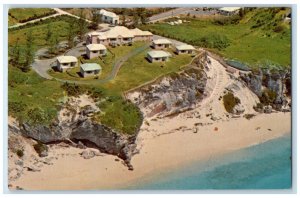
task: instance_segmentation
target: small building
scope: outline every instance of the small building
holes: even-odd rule
[[[171,46],[172,42],[167,39],[156,39],[158,40],[154,40],[152,43],[152,47],[155,49],[162,49],[169,48]]]
[[[171,55],[170,53],[160,50],[151,50],[153,51],[149,51],[147,54],[147,58],[151,63],[154,62],[163,62],[168,61],[168,60]]]
[[[94,32],[96,31],[89,33],[88,32],[87,37],[86,44],[88,45],[89,44],[98,43],[98,38],[100,35],[100,33],[98,32]]]
[[[195,48],[191,45],[183,44],[184,45],[179,45],[175,47],[177,55],[178,54],[192,54],[194,52]]]
[[[115,25],[119,24],[119,16],[112,12],[107,11],[103,9],[102,8],[99,12],[101,19],[102,22],[111,24]]]
[[[90,44],[86,46],[86,53],[88,58],[90,59],[100,56],[105,56],[107,52],[107,51],[106,47],[102,44]]]
[[[76,57],[72,56],[61,56],[57,57],[57,69],[62,72],[63,72],[68,69],[71,68],[77,67],[78,65],[78,61]]]
[[[102,69],[100,65],[96,63],[85,63],[80,66],[80,72],[83,78],[91,76],[95,76],[100,74]]]
[[[225,15],[229,16],[231,15],[238,14],[240,9],[242,8],[240,7],[223,7],[219,9],[219,13]]]

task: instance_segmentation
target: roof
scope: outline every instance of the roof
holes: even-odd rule
[[[88,33],[88,36],[99,36],[101,34],[98,32],[95,31]]]
[[[182,44],[184,45],[180,45],[176,46],[176,49],[179,50],[194,50],[195,49],[192,45]]]
[[[229,12],[233,12],[237,10],[241,9],[241,7],[223,7],[218,10]]]
[[[100,32],[100,34],[99,39],[112,38],[116,38],[120,36],[122,37],[133,38],[134,36],[134,34],[127,28],[123,26],[116,26],[114,27],[109,30],[105,32]]]
[[[89,50],[104,50],[107,48],[102,44],[90,44],[86,46]]]
[[[57,56],[57,61],[61,63],[64,63],[77,62],[77,58],[73,56],[59,56],[58,58]]]
[[[149,36],[153,35],[151,32],[147,31],[143,31],[137,28],[130,30],[133,34],[135,36]]]
[[[87,63],[83,64],[79,67],[81,67],[83,71],[88,71],[101,70],[102,69],[100,65],[96,63]]]
[[[99,14],[113,18],[117,17],[119,16],[114,13],[109,11],[107,11],[103,9],[101,9],[99,13]]]
[[[149,51],[147,54],[153,58],[168,57],[172,55],[168,52],[167,52],[160,50],[151,50],[153,51]]]
[[[154,40],[153,43],[156,44],[171,44],[172,42],[167,39],[156,39],[158,40]]]

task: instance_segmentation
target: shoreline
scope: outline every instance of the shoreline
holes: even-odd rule
[[[137,183],[150,179],[155,176],[194,162],[197,161],[204,161],[210,158],[219,156],[230,152],[248,147],[268,141],[291,133],[291,113],[284,113],[280,112],[269,114],[259,114],[250,120],[243,118],[230,119],[229,121],[217,121],[210,125],[198,127],[198,132],[194,133],[190,128],[188,120],[176,119],[176,123],[163,119],[160,121],[151,121],[150,130],[145,130],[144,124],[138,136],[137,142],[140,152],[132,157],[131,162],[135,170],[129,171],[127,167],[123,165],[121,161],[116,160],[116,156],[108,155],[104,154],[90,159],[84,159],[78,154],[84,150],[76,148],[52,148],[49,154],[59,156],[51,165],[43,167],[40,172],[31,172],[27,171],[17,180],[10,183],[14,186],[19,186],[27,190],[100,190],[123,189]],[[183,124],[188,128],[170,133],[171,130]],[[218,127],[219,131],[214,131],[214,127]],[[157,131],[150,131],[154,128]],[[240,130],[235,129],[239,126]]]

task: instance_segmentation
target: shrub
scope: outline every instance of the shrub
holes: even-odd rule
[[[229,40],[225,35],[215,34],[210,34],[200,38],[201,39],[196,42],[196,44],[206,48],[215,48],[219,50],[220,50],[224,49],[230,45],[230,41]]]
[[[284,30],[284,26],[280,25],[277,25],[274,29],[273,31],[277,33],[282,32]]]
[[[35,151],[39,154],[40,157],[42,153],[42,152],[47,151],[48,151],[48,149],[47,145],[44,144],[38,141],[34,146]]]
[[[24,154],[23,150],[18,149],[16,152],[17,156],[21,158],[22,156],[23,158]]]
[[[236,105],[240,103],[240,99],[234,96],[233,93],[229,92],[223,96],[223,103],[225,108],[227,112],[232,113],[233,113],[233,110]]]
[[[26,108],[26,104],[21,101],[9,101],[8,104],[8,110],[10,114],[15,115],[18,113],[23,112]]]
[[[275,91],[269,90],[271,89],[266,88],[263,92],[261,96],[259,97],[260,101],[263,105],[267,105],[272,104],[275,100],[277,95]]]
[[[249,120],[255,116],[254,114],[245,114],[244,117]]]
[[[67,82],[66,82],[60,87],[65,90],[69,96],[79,96],[79,95],[84,93],[85,91],[82,86],[80,86],[74,83],[75,84],[71,84]]]

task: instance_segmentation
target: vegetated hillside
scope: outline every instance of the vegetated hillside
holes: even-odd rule
[[[49,8],[13,8],[11,9],[10,9],[8,14],[9,16],[9,21],[14,21],[14,20],[20,23],[23,23],[32,20],[50,15],[54,14],[57,12],[53,9]]]
[[[235,59],[247,64],[251,67],[255,67],[266,64],[274,64],[288,67],[291,63],[291,30],[290,23],[285,20],[285,16],[290,12],[290,8],[247,8],[237,16],[225,17],[224,16],[207,18],[203,19],[185,18],[183,19],[190,21],[179,25],[170,25],[166,23],[161,23],[142,25],[141,28],[151,31],[155,34],[157,34],[176,39],[198,46],[209,48],[214,51],[221,54],[227,58],[231,59]]]

